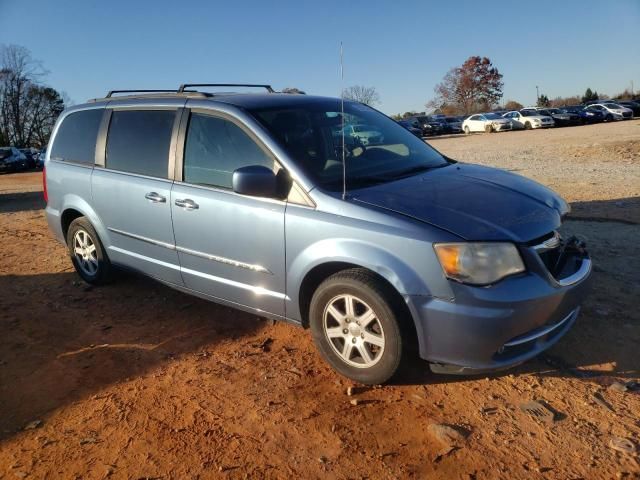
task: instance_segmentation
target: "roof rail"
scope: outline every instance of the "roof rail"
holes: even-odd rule
[[[177,93],[181,93],[185,92],[185,89],[191,87],[249,87],[264,88],[270,93],[276,93],[270,85],[262,84],[228,84],[206,83],[201,84],[182,84],[177,91]]]
[[[114,94],[125,93],[149,93],[172,92],[176,91],[173,89],[136,89],[134,90],[112,90],[108,92],[105,98],[111,98]]]

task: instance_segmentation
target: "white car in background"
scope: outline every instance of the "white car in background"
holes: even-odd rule
[[[381,132],[368,125],[358,124],[356,125],[349,125],[345,126],[345,134],[354,138],[360,141],[362,145],[370,145],[379,144],[383,142],[384,138]]]
[[[511,130],[512,126],[510,121],[501,117],[494,113],[486,113],[482,114],[478,114],[472,115],[463,121],[462,126],[463,131],[467,134],[474,132],[493,132]]]
[[[535,109],[524,109],[520,111],[514,111],[508,112],[503,115],[503,118],[511,121],[514,129],[527,129],[546,128],[553,127],[555,123],[552,117],[539,114]]]
[[[586,111],[599,111],[603,114],[605,121],[618,120],[633,119],[633,111],[630,109],[615,103],[611,102],[604,102],[602,103],[594,104],[590,105],[585,108]]]

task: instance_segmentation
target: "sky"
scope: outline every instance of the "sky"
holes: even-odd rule
[[[433,1],[320,0],[312,1],[245,0],[233,2],[200,1],[42,0],[0,0],[0,44],[17,44],[27,47],[49,72],[45,82],[68,95],[74,103],[101,96],[111,89],[144,88],[174,88],[183,83],[269,83],[275,88],[296,87],[314,95],[340,96],[341,86],[339,63],[340,41],[344,46],[344,87],[357,84],[376,87],[382,101],[377,108],[388,114],[424,109],[424,104],[434,96],[433,89],[450,68],[460,65],[471,55],[487,56],[504,76],[504,100],[513,99],[526,105],[535,103],[536,89],[551,98],[585,93],[586,87],[612,95],[632,86],[640,91],[640,0],[539,0],[535,2]]]

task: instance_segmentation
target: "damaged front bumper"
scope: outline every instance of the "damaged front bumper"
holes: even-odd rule
[[[454,300],[422,297],[412,297],[409,303],[415,317],[419,319],[423,337],[420,343],[420,356],[429,361],[434,372],[452,374],[470,374],[507,369],[533,358],[556,343],[575,323],[580,310],[580,305],[588,292],[592,263],[583,246],[565,243],[553,248],[542,247],[538,245],[521,247],[521,253],[528,268],[526,273],[506,279],[492,286],[476,287],[453,283]]]

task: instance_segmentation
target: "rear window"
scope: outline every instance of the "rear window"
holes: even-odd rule
[[[95,159],[95,150],[98,131],[103,113],[103,109],[91,109],[69,114],[62,122],[55,137],[51,150],[50,159],[93,165]]]
[[[169,148],[175,115],[175,110],[158,110],[128,111],[116,111],[112,113],[107,141],[105,166],[110,169],[154,177],[168,178],[168,164]]]

